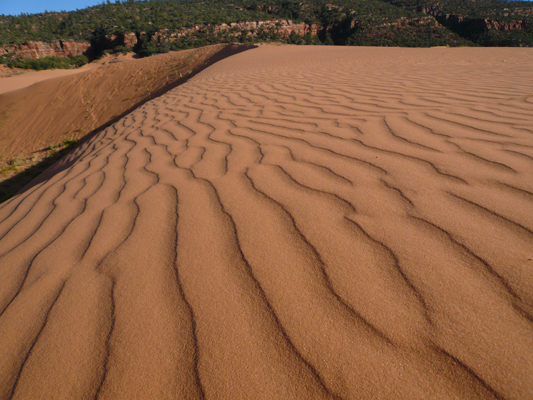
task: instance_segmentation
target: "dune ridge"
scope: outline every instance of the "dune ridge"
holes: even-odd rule
[[[217,62],[177,88],[149,102],[90,139],[19,194],[0,206],[0,399],[55,398],[147,399],[185,398],[272,399],[527,399],[533,396],[533,82],[529,77],[533,56],[529,49],[408,49],[263,46]]]
[[[80,139],[107,126],[147,101],[160,95],[166,91],[179,85],[206,67],[230,55],[252,48],[252,45],[230,43],[207,46],[200,48],[168,53],[141,59],[131,59],[131,56],[108,56],[75,70],[53,70],[33,72],[19,76],[0,78],[0,157],[10,157],[24,155],[67,139]]]

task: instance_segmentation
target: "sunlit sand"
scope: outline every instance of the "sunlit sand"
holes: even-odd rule
[[[533,53],[532,49],[464,48],[423,49],[281,46],[263,46],[223,59],[178,87],[139,108],[90,139],[19,194],[0,206],[0,398],[27,399],[196,399],[475,399],[533,399]]]

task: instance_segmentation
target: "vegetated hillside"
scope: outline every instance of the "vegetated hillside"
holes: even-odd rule
[[[334,0],[329,2],[308,0],[302,2],[281,0],[262,2],[251,0],[211,0],[200,2],[185,0],[155,0],[150,1],[131,1],[111,3],[68,13],[49,13],[1,18],[0,43],[21,43],[29,40],[50,41],[57,39],[70,39],[100,42],[107,35],[119,35],[125,32],[147,33],[149,37],[161,29],[176,30],[192,27],[196,25],[210,25],[229,24],[233,22],[279,19],[291,20],[295,22],[317,23],[328,28],[339,24],[349,18],[375,26],[396,21],[402,18],[415,18],[420,14],[377,0]],[[193,43],[197,46],[219,42],[223,39],[205,34],[202,43]],[[189,43],[181,48],[190,47]],[[338,39],[333,35],[333,42]]]
[[[462,37],[482,46],[533,46],[533,4],[527,1],[475,0],[382,0],[410,11],[421,12],[435,17],[437,21]]]
[[[93,58],[106,49],[121,51],[132,49],[142,56],[163,52],[234,41],[248,42],[279,41],[296,44],[312,44],[408,46],[412,47],[444,45],[533,46],[533,4],[526,2],[491,0],[334,0],[327,1],[311,0],[208,0],[200,2],[189,0],[157,0],[139,1],[129,0],[112,3],[108,0],[106,4],[70,12],[59,12],[14,16],[0,16],[0,45],[13,45],[31,41],[49,42],[59,39],[70,39],[90,42]],[[289,20],[301,26],[289,29],[280,27],[289,24]],[[251,25],[241,24],[246,21],[261,21],[261,24]],[[270,25],[261,25],[265,21],[271,21]],[[231,23],[242,23],[237,27]]]
[[[382,0],[388,3],[409,9],[419,11],[423,9],[435,11],[443,13],[467,16],[471,18],[517,19],[520,19],[527,15],[532,16],[533,8],[530,2],[526,1],[477,0]]]

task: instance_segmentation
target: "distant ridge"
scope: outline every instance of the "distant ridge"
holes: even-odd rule
[[[0,45],[20,44],[29,41],[49,42],[68,39],[91,43],[94,57],[105,50],[127,51],[131,49],[142,56],[238,40],[242,42],[284,42],[294,44],[326,44],[418,47],[471,45],[492,46],[533,46],[533,3],[525,1],[474,0],[368,0],[296,1],[208,0],[200,3],[184,0],[119,1],[70,12],[59,12],[12,16],[0,16]],[[317,31],[284,35],[275,30],[236,28],[218,32],[214,27],[226,24],[274,20],[318,26]],[[131,47],[110,38],[125,36],[135,37],[135,45]]]

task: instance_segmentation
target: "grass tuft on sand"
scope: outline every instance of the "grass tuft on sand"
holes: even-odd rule
[[[73,148],[77,144],[77,139],[67,139],[59,143],[52,144],[46,148],[40,149],[27,155],[8,158],[0,153],[0,203],[4,202],[16,194],[17,192],[61,158]]]

